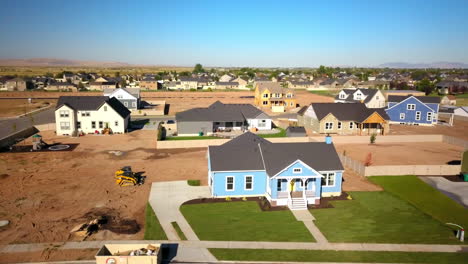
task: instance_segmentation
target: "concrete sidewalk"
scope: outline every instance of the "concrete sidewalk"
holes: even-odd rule
[[[423,181],[435,188],[466,208],[468,208],[468,182],[453,182],[448,180],[443,177],[418,177]]]
[[[306,227],[315,239],[316,239],[317,243],[323,244],[324,243],[328,243],[328,241],[321,231],[320,231],[314,223],[315,217],[311,214],[309,210],[293,210],[291,211],[295,217],[298,221],[302,221]]]

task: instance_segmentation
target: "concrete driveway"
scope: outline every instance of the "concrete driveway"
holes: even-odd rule
[[[443,177],[418,177],[422,180],[440,191],[449,197],[462,205],[468,209],[468,182],[453,182],[448,180]]]

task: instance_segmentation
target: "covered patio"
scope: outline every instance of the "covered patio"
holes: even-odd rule
[[[307,208],[307,204],[315,204],[319,202],[321,189],[321,178],[324,176],[283,176],[272,179],[269,188],[269,194],[272,201],[276,202],[276,205],[286,205],[292,209],[304,209],[299,207],[304,207],[296,205],[303,205]]]

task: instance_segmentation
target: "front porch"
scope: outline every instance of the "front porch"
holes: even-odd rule
[[[275,179],[272,179],[269,188],[269,197],[272,204],[277,206],[286,205],[292,210],[302,210],[307,209],[307,204],[319,204],[320,200],[321,178],[316,176],[310,176],[308,177],[279,177]],[[273,185],[276,188],[272,188]]]

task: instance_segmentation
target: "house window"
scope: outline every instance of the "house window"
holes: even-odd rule
[[[117,127],[119,125],[118,121],[115,121],[115,126]]]
[[[60,126],[61,130],[70,130],[70,122],[60,122]]]
[[[302,168],[294,168],[293,171],[293,173],[298,174],[298,173],[302,173]]]
[[[325,125],[325,130],[332,130],[333,128],[333,122],[326,122]]]
[[[118,95],[117,97],[118,99],[122,99],[123,97],[123,95]]]
[[[342,122],[338,122],[337,127],[340,131],[342,127]]]
[[[79,120],[77,123],[77,129],[81,129],[81,123]]]
[[[94,121],[91,122],[91,126],[94,130],[96,127],[96,122]]]
[[[107,111],[107,106],[104,106],[104,111]]]
[[[136,102],[132,102],[132,107],[136,107]]]
[[[376,99],[379,100],[379,96],[376,96]]]
[[[103,122],[101,121],[99,121],[99,128],[103,128]]]
[[[233,191],[234,189],[234,177],[232,176],[227,176],[226,179],[226,191]]]
[[[258,124],[258,127],[266,127],[266,120],[260,120]]]
[[[69,117],[69,111],[67,110],[61,110],[60,113],[60,117]]]
[[[282,179],[278,179],[277,182],[277,191],[282,191],[282,184],[283,180]]]
[[[127,107],[128,107],[128,102],[124,102],[124,106]]]
[[[285,96],[288,98],[292,98],[292,94],[289,93]]]
[[[345,94],[344,93],[340,93],[339,98],[341,99],[345,99]]]
[[[422,112],[418,111],[417,110],[415,118],[416,120],[420,120],[421,118],[421,113]]]
[[[243,122],[236,122],[236,127],[241,127],[243,124]]]
[[[407,106],[407,110],[415,110],[416,106],[415,104],[408,104]]]
[[[85,116],[88,117],[90,116],[90,112],[85,112]]]
[[[356,94],[356,98],[355,96],[356,100],[361,100],[361,96],[363,95],[360,94]]]
[[[253,188],[253,176],[245,176],[245,190],[252,190]]]
[[[433,112],[428,112],[427,115],[427,119],[425,120],[432,122]]]
[[[329,187],[333,187],[335,184],[335,173],[333,172],[329,173],[327,173],[321,174],[325,177],[323,178],[322,179],[322,186]]]
[[[268,105],[268,101],[263,101],[263,105]]]
[[[349,128],[352,129],[354,128],[354,122],[349,122]]]
[[[405,113],[400,113],[400,120],[404,120],[405,118]]]
[[[263,94],[263,98],[268,98],[268,94]]]
[[[294,103],[292,102],[290,102],[290,106],[294,106]]]

